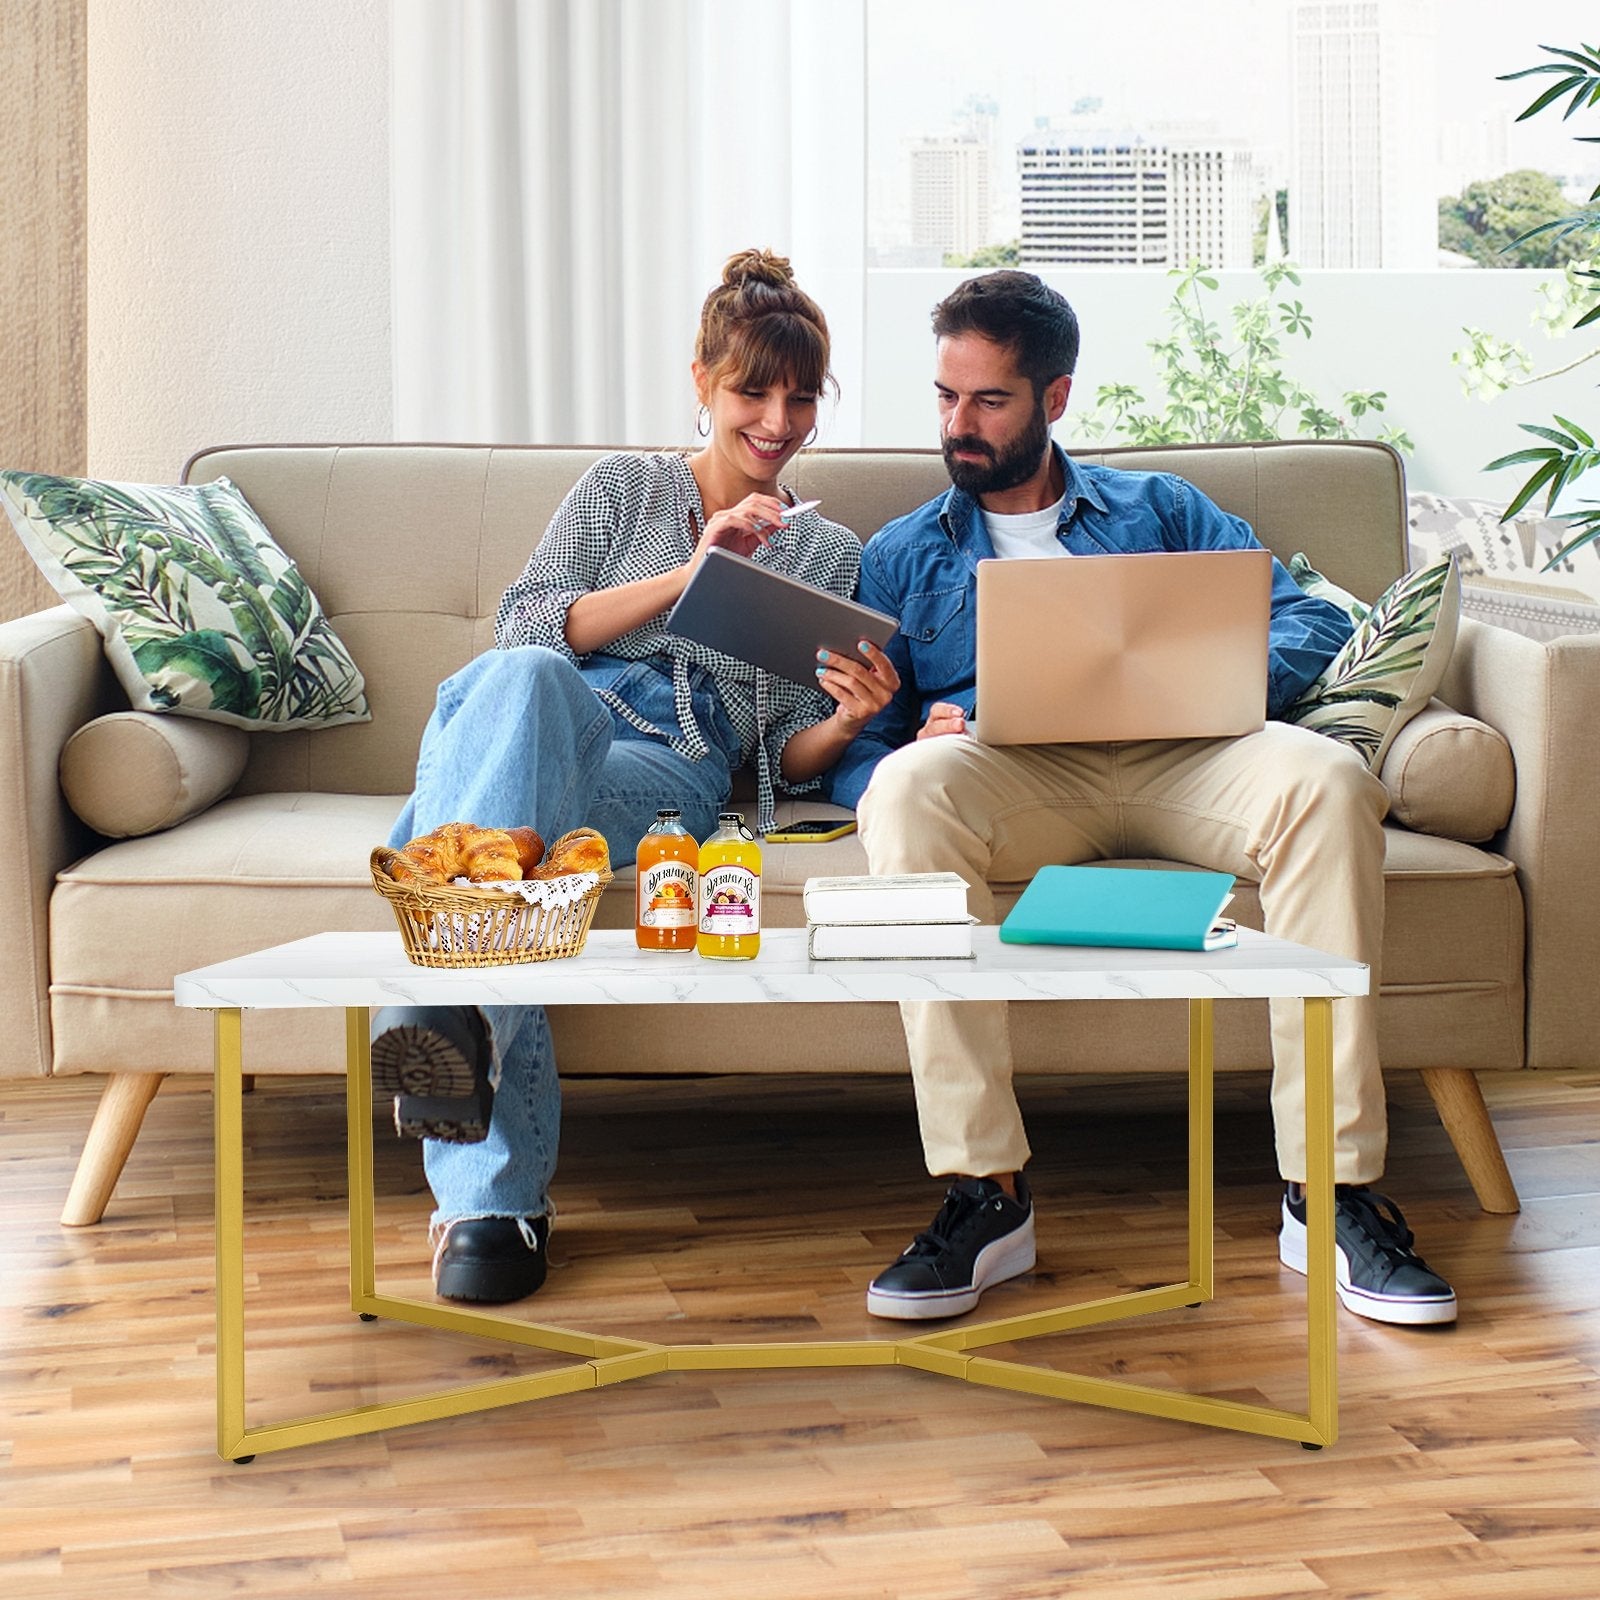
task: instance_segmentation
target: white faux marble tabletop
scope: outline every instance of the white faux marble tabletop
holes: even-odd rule
[[[805,929],[764,931],[760,955],[751,961],[722,961],[637,950],[631,931],[592,931],[580,955],[537,963],[456,970],[422,968],[407,961],[397,932],[321,934],[179,975],[174,984],[176,1005],[193,1008],[280,1008],[450,1004],[724,1004],[762,1001],[819,1003],[864,1001],[1343,997],[1368,993],[1367,966],[1241,928],[1238,947],[1212,953],[1001,944],[995,926],[974,928],[974,960],[812,962],[807,958]]]

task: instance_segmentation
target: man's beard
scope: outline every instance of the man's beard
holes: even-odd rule
[[[1050,427],[1043,404],[1037,406],[1031,421],[1015,439],[998,451],[983,440],[968,436],[947,437],[943,442],[942,452],[950,479],[956,487],[975,498],[1012,489],[1029,479],[1039,468],[1050,440]],[[983,454],[988,460],[982,462],[964,461],[955,458],[958,451]]]

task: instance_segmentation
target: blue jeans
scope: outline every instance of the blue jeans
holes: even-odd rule
[[[658,729],[678,730],[669,663],[590,655],[579,665],[542,646],[490,650],[442,684],[420,747],[415,790],[394,825],[391,847],[452,820],[502,827],[532,824],[548,842],[575,826],[594,827],[607,838],[613,866],[631,863],[638,840],[665,806],[679,807],[687,830],[697,838],[710,834],[727,799],[741,747],[708,673],[691,668],[695,715],[713,748],[709,757],[693,762],[616,715],[593,691],[610,689]],[[560,1092],[548,1020],[544,1007],[483,1007],[492,1037],[497,1086],[487,1139],[474,1145],[424,1141],[424,1169],[436,1202],[435,1225],[465,1217],[545,1214],[559,1140]]]

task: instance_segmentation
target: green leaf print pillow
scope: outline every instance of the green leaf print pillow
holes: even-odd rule
[[[56,592],[100,631],[110,664],[136,710],[180,713],[250,729],[283,730],[371,720],[362,675],[296,567],[229,479],[182,487],[131,485],[11,471],[0,472],[0,498],[20,538]]]
[[[1443,678],[1454,644],[1460,613],[1460,577],[1453,560],[1445,559],[1402,576],[1368,610],[1350,596],[1355,632],[1325,670],[1282,717],[1354,746],[1376,772],[1393,740],[1407,722],[1427,705]],[[1339,591],[1298,554],[1288,568],[1302,589],[1340,603]]]

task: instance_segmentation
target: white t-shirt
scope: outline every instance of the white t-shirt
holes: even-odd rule
[[[1039,558],[1065,556],[1069,554],[1056,536],[1065,499],[1064,494],[1055,504],[1042,510],[1012,515],[1002,515],[983,510],[982,515],[997,556],[1003,558]]]

